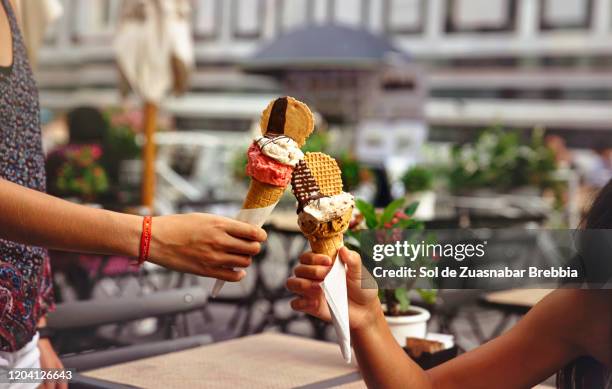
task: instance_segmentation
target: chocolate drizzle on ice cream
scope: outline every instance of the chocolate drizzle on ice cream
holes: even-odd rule
[[[298,214],[303,211],[304,207],[308,205],[312,201],[325,197],[322,193],[310,169],[304,160],[300,160],[293,173],[291,181],[292,186],[292,190],[298,202],[298,207],[297,212]]]

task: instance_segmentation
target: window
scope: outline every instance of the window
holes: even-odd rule
[[[447,32],[510,32],[515,30],[517,2],[516,0],[449,0],[447,11],[446,26]]]
[[[540,27],[543,30],[581,29],[589,29],[591,24],[591,17],[593,13],[593,0],[541,0]]]
[[[394,34],[405,34],[418,33],[423,31],[423,27],[426,16],[425,12],[426,0],[385,0],[383,13],[385,30],[389,33]]]
[[[279,31],[287,31],[308,24],[312,19],[313,9],[314,5],[312,0],[279,0],[278,3],[277,14],[279,18],[277,22],[279,26]]]
[[[193,21],[192,19],[194,34],[195,38],[200,40],[213,39],[217,37],[222,15],[221,14],[221,5],[218,0],[196,0],[193,15]]]
[[[263,27],[264,9],[263,10],[264,4],[263,0],[233,0],[231,4],[232,26],[233,35],[237,38],[252,39],[256,39],[261,36]]]
[[[369,0],[334,0],[334,13],[335,19],[338,23],[355,26],[363,25],[365,23],[367,14],[367,8],[369,5]]]

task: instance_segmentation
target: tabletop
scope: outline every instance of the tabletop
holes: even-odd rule
[[[271,333],[263,333],[187,350],[139,360],[86,372],[82,375],[88,377],[143,388],[178,387],[203,388],[236,388],[240,387],[261,388],[294,388],[311,389],[336,388],[348,389],[365,388],[354,362],[350,364],[344,363],[337,344],[324,342],[293,336]]]
[[[552,289],[511,289],[509,290],[498,291],[489,293],[484,296],[484,301],[489,304],[503,306],[529,309],[535,305],[554,290]]]

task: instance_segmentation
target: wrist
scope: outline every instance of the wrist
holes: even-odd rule
[[[377,298],[366,310],[366,314],[364,315],[364,319],[361,324],[357,327],[352,330],[358,336],[361,334],[366,333],[377,330],[386,324],[383,311]]]
[[[167,234],[165,230],[166,226],[164,222],[164,217],[157,216],[152,218],[152,227],[149,252],[149,261],[152,262],[157,263],[156,261],[160,258],[165,258],[171,255],[171,246],[170,242],[166,241]]]
[[[138,258],[139,254],[141,233],[142,233],[142,217],[137,215],[123,214],[112,212],[108,212],[111,218],[114,226],[113,230],[115,235],[111,240],[110,252],[135,258]]]

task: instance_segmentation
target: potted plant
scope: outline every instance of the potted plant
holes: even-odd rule
[[[418,202],[419,206],[414,216],[421,219],[428,220],[432,219],[435,215],[436,195],[433,189],[434,175],[432,171],[425,167],[416,165],[410,168],[402,175],[401,180],[404,187],[406,200],[409,203]]]
[[[410,300],[412,291],[419,295],[426,304],[434,305],[437,295],[437,290],[427,289],[416,288],[416,279],[407,284],[390,289],[379,289],[379,295],[387,322],[395,338],[401,346],[405,346],[406,338],[410,337],[425,338],[427,331],[427,324],[431,315],[426,309],[411,304]],[[382,210],[376,210],[373,205],[360,199],[356,199],[356,206],[361,216],[357,219],[358,225],[354,222],[351,229],[348,233],[349,238],[348,245],[352,245],[359,250],[361,240],[358,235],[364,230],[375,230],[373,237],[377,243],[394,242],[402,238],[402,232],[409,230],[423,230],[424,224],[413,216],[420,205],[416,201],[406,206],[406,201],[402,198],[392,202]],[[431,258],[420,258],[412,265],[425,266],[431,263]],[[399,266],[404,258],[399,257],[390,259]]]

